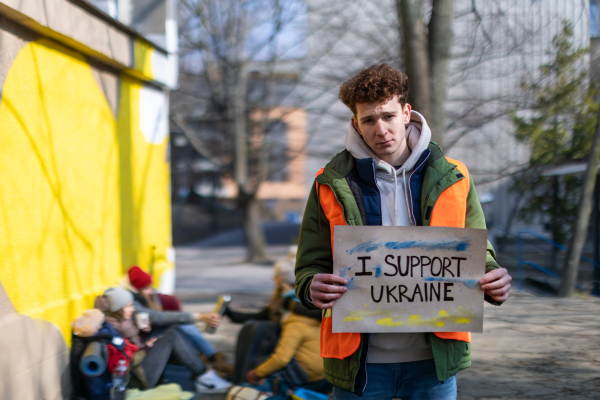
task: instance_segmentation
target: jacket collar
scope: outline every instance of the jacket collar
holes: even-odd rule
[[[348,150],[345,150],[335,155],[325,167],[323,173],[317,176],[317,181],[322,184],[332,185],[335,180],[343,179],[359,164],[359,160],[355,159]],[[440,173],[446,172],[451,166],[443,156],[442,150],[438,144],[434,142],[430,142],[428,146],[430,153],[426,163],[428,167],[432,167]],[[364,159],[364,161],[360,160],[361,166],[373,165],[373,159]],[[417,164],[418,166],[421,162],[427,150],[425,150],[418,159]],[[373,171],[366,170],[373,175]],[[361,179],[366,180],[361,175]]]

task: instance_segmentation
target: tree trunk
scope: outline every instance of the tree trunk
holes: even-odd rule
[[[428,26],[429,74],[430,115],[428,122],[432,132],[432,140],[443,146],[446,123],[446,107],[448,79],[448,69],[453,39],[454,0],[433,0],[432,9],[432,15]]]
[[[562,274],[562,277],[559,289],[559,297],[568,297],[573,294],[579,268],[579,263],[582,251],[586,240],[592,203],[593,194],[597,173],[600,156],[600,113],[599,113],[587,167],[585,172],[583,184],[576,221],[574,225],[570,243]]]
[[[250,194],[245,193],[240,187],[239,189],[238,200],[238,207],[242,213],[243,224],[245,235],[247,240],[248,254],[249,261],[254,262],[259,262],[266,261],[268,258],[266,252],[266,242],[264,232],[260,224],[260,206],[259,201],[254,193]]]
[[[249,188],[250,184],[249,179],[247,126],[246,101],[247,71],[242,65],[238,73],[237,83],[232,90],[234,94],[234,108],[235,156],[235,169],[234,174],[236,182],[238,186],[238,207],[242,214],[243,225],[248,247],[248,257],[251,262],[266,261],[266,242],[262,228],[260,224],[260,213],[258,200],[256,197],[256,191]]]
[[[234,176],[238,186],[242,187],[244,192],[248,190],[247,186],[248,182],[248,157],[246,113],[246,97],[247,75],[244,67],[240,67],[237,79],[234,80],[234,86],[232,89],[234,100],[233,109],[234,119],[233,124],[235,143],[235,167]]]
[[[409,80],[410,88],[408,100],[414,110],[420,112],[428,121],[431,117],[430,100],[429,67],[427,39],[427,34],[423,20],[423,0],[396,0],[396,7],[401,27],[400,35],[402,38],[402,52],[404,64]]]

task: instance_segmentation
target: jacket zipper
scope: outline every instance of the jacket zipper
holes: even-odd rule
[[[416,227],[416,218],[414,214],[414,207],[412,195],[412,191],[410,183],[412,177],[416,171],[417,170],[426,162],[430,155],[431,154],[429,154],[422,163],[417,166],[413,171],[409,177],[408,182],[408,188],[410,196],[411,206],[411,213]]]

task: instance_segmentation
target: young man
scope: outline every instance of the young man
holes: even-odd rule
[[[444,157],[440,147],[430,140],[431,133],[424,118],[407,104],[408,79],[405,74],[383,63],[366,68],[342,84],[339,98],[353,113],[345,150],[335,156],[317,176],[308,200],[300,234],[296,271],[296,294],[306,307],[325,309],[321,333],[321,355],[324,359],[325,376],[334,386],[335,399],[354,399],[360,397],[368,399],[456,399],[456,372],[470,366],[470,334],[458,332],[430,333],[389,333],[381,334],[331,333],[331,307],[345,292],[346,279],[333,274],[333,234],[335,225],[434,226],[486,228],[484,217],[473,183],[464,164]],[[480,282],[487,301],[498,306],[508,298],[511,278],[496,262],[494,250],[488,242],[485,276]]]

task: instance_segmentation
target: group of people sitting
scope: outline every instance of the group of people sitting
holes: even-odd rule
[[[287,256],[274,265],[275,290],[268,304],[261,311],[249,313],[233,310],[228,306],[223,314],[233,322],[244,324],[238,337],[234,366],[208,342],[196,324],[202,322],[206,326],[217,327],[221,322],[221,315],[214,313],[202,314],[182,311],[179,300],[174,296],[159,294],[152,288],[152,276],[135,265],[128,270],[128,287],[112,287],[96,298],[95,307],[105,315],[96,328],[84,335],[74,330],[74,338],[94,340],[95,336],[107,338],[107,371],[99,377],[81,377],[86,398],[93,400],[107,398],[111,383],[110,374],[121,360],[125,360],[130,372],[129,387],[145,390],[153,388],[164,381],[165,370],[169,364],[177,364],[187,370],[197,392],[204,393],[224,393],[233,385],[249,386],[270,394],[272,399],[286,399],[293,390],[302,387],[326,394],[332,389],[323,378],[323,363],[319,351],[321,311],[310,311],[300,304],[293,291],[294,278],[295,248]],[[78,322],[83,324],[90,314],[85,314]]]

